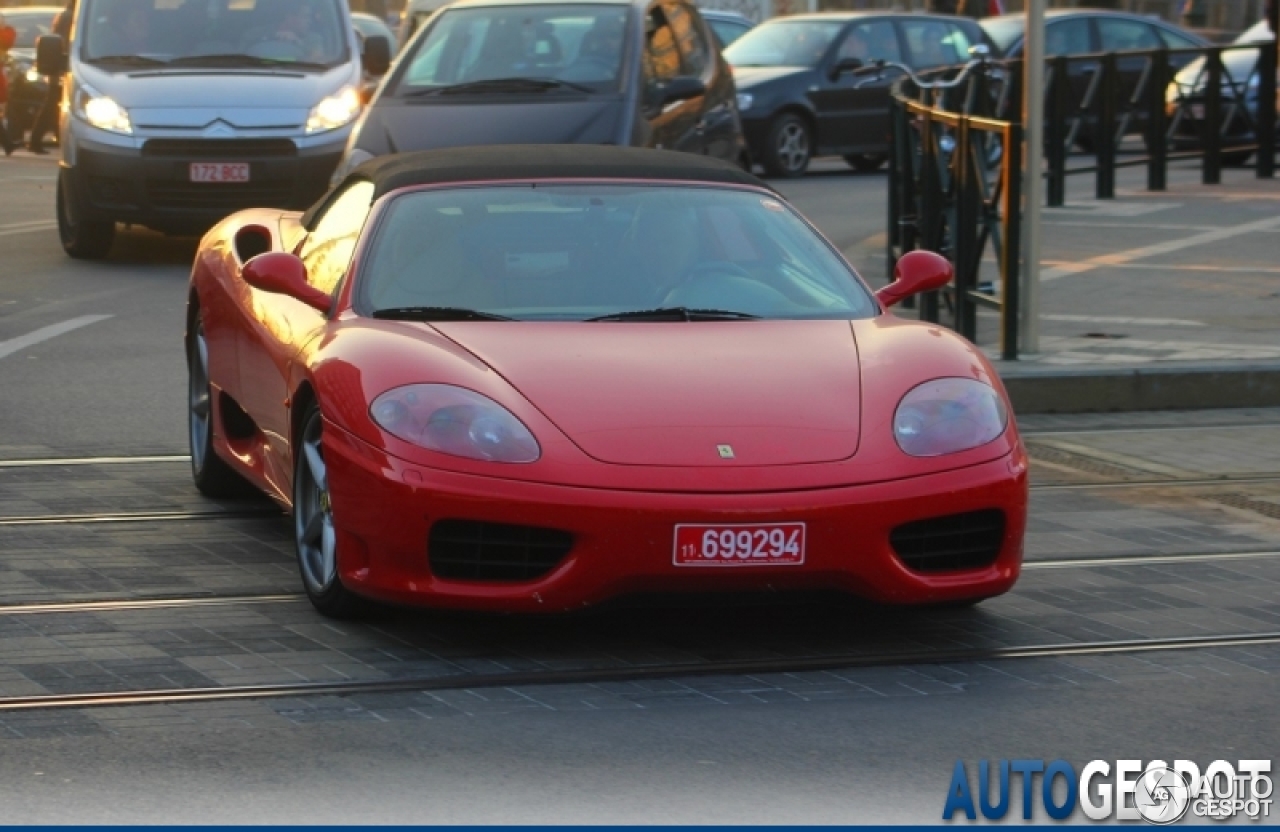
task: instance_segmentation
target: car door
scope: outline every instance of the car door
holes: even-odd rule
[[[702,96],[667,103],[663,103],[663,92],[666,84],[684,75],[684,68],[675,29],[668,17],[667,4],[660,2],[650,6],[645,15],[644,46],[641,58],[641,88],[640,93],[642,114],[649,127],[649,147],[701,153],[705,147],[704,135],[699,130],[704,104]]]
[[[833,77],[837,65],[843,60],[856,59],[867,65],[876,60],[903,63],[898,30],[890,17],[856,22],[845,29],[836,46],[821,64],[815,90],[809,95],[817,115],[819,151],[829,153],[882,152],[888,147],[890,88],[901,72],[890,67],[879,73],[866,75],[845,72]]]
[[[697,11],[683,0],[671,0],[662,5],[675,35],[681,59],[681,72],[683,76],[699,78],[706,85],[707,93],[700,100],[701,111],[696,126],[698,152],[735,162],[740,152],[740,124],[736,115],[735,88],[726,65],[720,57],[713,36]]]
[[[289,445],[290,431],[288,401],[292,392],[289,386],[291,364],[305,345],[321,331],[328,321],[320,312],[296,299],[251,288],[252,314],[246,347],[238,352],[242,395],[241,404],[267,439],[262,461],[266,478],[283,496],[288,494],[291,477]],[[307,268],[308,284],[334,297],[347,269],[371,205],[373,183],[357,181],[330,199],[297,250]]]

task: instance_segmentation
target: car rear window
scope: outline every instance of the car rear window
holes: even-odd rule
[[[851,319],[871,316],[877,310],[867,290],[830,246],[782,201],[760,191],[698,186],[537,184],[420,190],[393,197],[377,227],[357,282],[358,309],[367,315],[390,309],[437,307],[470,310],[522,320],[575,320],[671,306],[720,310],[767,318]]]

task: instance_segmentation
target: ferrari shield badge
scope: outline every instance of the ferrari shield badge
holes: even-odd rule
[[[733,459],[735,455],[732,446],[725,444],[716,445],[720,458],[725,459]]]

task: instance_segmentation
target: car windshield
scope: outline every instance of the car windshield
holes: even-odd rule
[[[1013,45],[1022,38],[1025,28],[1025,18],[1021,15],[983,19],[979,23],[1002,54],[1007,53]]]
[[[799,21],[791,22],[783,20],[767,22],[752,29],[728,47],[723,54],[733,66],[793,66],[812,67],[818,64],[844,25],[837,21]]]
[[[611,184],[555,185],[538,184],[471,187],[414,191],[395,197],[380,220],[357,281],[357,310],[373,316],[419,320],[631,320],[852,319],[872,316],[877,309],[866,289],[831,247],[787,205],[763,192],[720,187]]]
[[[14,48],[19,49],[34,49],[38,37],[51,33],[53,21],[58,10],[50,10],[28,11],[20,9],[5,9],[2,13],[7,24],[14,28],[16,33]]]
[[[601,92],[618,90],[627,26],[625,5],[517,5],[449,9],[438,16],[425,37],[417,41],[412,53],[404,58],[405,69],[393,94],[402,97],[427,96],[444,91],[542,93],[553,90]],[[534,88],[492,83],[512,80],[549,82]]]
[[[84,0],[80,33],[83,60],[109,65],[115,63],[179,64],[184,66],[273,65],[326,68],[347,59],[349,35],[337,0]]]

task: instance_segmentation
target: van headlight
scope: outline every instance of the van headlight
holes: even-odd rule
[[[361,108],[361,101],[357,90],[353,87],[347,86],[320,101],[310,112],[306,124],[306,132],[310,134],[337,129],[350,123],[359,115]]]
[[[77,117],[91,125],[100,129],[121,134],[131,135],[133,131],[128,111],[108,96],[102,95],[86,84],[78,83],[72,97],[72,111]]]

